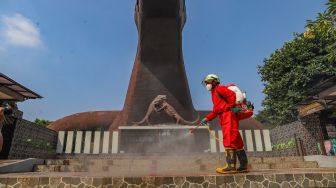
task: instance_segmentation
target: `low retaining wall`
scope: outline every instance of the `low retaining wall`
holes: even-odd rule
[[[313,119],[312,122],[308,122],[306,123],[297,121],[286,125],[279,126],[275,128],[270,131],[272,146],[273,146],[273,156],[282,156],[315,155],[320,154],[317,145],[320,141],[320,134],[319,124],[314,124]],[[285,149],[278,149],[274,148],[274,146],[282,144],[285,146]],[[294,142],[293,144],[289,144],[290,140]],[[290,147],[286,146],[290,145]]]
[[[57,132],[29,121],[22,119],[13,119],[3,126],[2,132],[4,136],[4,151],[1,152],[1,159],[15,159],[38,158],[56,158]]]
[[[49,187],[142,187],[146,188],[161,187],[181,187],[185,188],[196,187],[254,187],[269,187],[273,188],[290,187],[336,187],[335,176],[336,174],[332,173],[305,173],[297,174],[287,173],[285,174],[274,174],[252,175],[244,175],[212,176],[183,176],[175,177],[171,176],[165,177],[115,177],[111,178],[75,177],[46,177],[0,178],[0,186],[13,187],[35,187],[37,186],[42,188]]]
[[[15,129],[12,142],[11,147],[8,158],[11,159],[38,158],[55,158],[56,154],[57,137],[57,133],[54,131],[26,120],[23,119],[17,123]]]

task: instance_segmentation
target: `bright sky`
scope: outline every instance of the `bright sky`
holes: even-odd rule
[[[30,120],[37,118],[53,120],[79,112],[102,110],[118,110],[122,109],[136,52],[137,42],[137,32],[134,21],[134,10],[135,0],[0,0],[0,71],[15,80],[43,96],[42,100],[30,100],[19,104],[19,108],[24,111],[24,117]],[[318,13],[324,10],[326,1],[308,0],[251,0],[247,1],[227,0],[186,0],[187,8],[187,22],[184,28],[183,37],[183,48],[185,65],[193,102],[196,109],[212,109],[211,96],[201,85],[201,80],[207,73],[214,73],[219,74],[223,83],[234,83],[247,92],[248,98],[254,102],[257,110],[261,109],[261,103],[264,97],[262,91],[263,85],[257,72],[257,66],[263,64],[263,59],[267,57],[285,42],[291,40],[294,32],[303,32],[306,19],[314,19]]]

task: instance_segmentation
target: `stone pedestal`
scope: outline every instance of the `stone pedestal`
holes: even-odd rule
[[[151,153],[174,154],[178,155],[182,153],[210,152],[211,148],[210,136],[208,130],[204,127],[200,127],[192,133],[188,133],[190,128],[195,128],[195,126],[183,126],[164,125],[160,126],[123,126],[119,127],[119,153],[128,153],[149,154]]]

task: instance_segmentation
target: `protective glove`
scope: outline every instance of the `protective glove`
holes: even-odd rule
[[[200,122],[201,125],[203,125],[207,124],[208,121],[207,118],[203,118]]]
[[[248,101],[247,102],[246,104],[248,109],[252,109],[253,112],[254,109],[254,104],[252,102]]]
[[[235,113],[237,113],[243,111],[243,109],[241,108],[233,107],[235,108],[231,108],[231,111]]]

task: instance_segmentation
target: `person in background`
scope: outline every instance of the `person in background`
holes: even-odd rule
[[[3,124],[5,118],[4,111],[5,109],[2,107],[0,107],[0,152],[1,152],[3,144],[3,137],[1,132]]]

